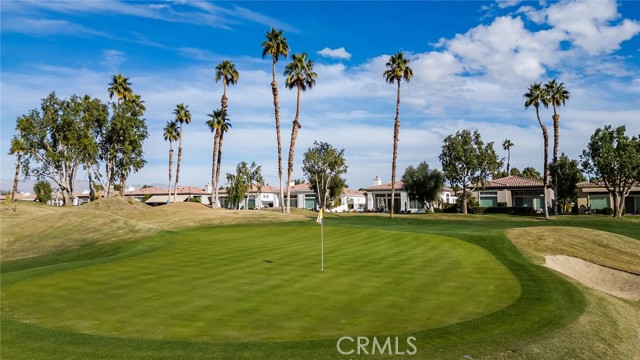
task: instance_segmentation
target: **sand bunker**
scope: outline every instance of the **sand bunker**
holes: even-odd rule
[[[612,269],[591,263],[578,258],[562,255],[549,255],[545,257],[546,261],[545,266],[569,276],[588,286],[618,297],[636,301],[640,301],[640,275],[636,275],[621,271]]]

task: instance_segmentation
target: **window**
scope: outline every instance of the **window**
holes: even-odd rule
[[[480,207],[496,207],[498,202],[497,191],[481,191],[479,195],[480,195],[479,203]]]
[[[412,209],[421,209],[423,207],[421,203],[417,200],[410,200],[410,203],[409,208]]]
[[[602,209],[608,207],[610,207],[610,198],[608,194],[604,195],[591,195],[590,198],[590,203],[591,209]]]
[[[531,197],[516,196],[514,200],[515,200],[514,203],[515,207],[533,207],[533,198]]]

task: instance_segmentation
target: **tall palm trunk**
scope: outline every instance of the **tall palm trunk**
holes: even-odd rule
[[[400,107],[400,86],[401,82],[399,78],[397,81],[398,85],[397,92],[397,100],[395,117],[394,132],[393,155],[392,163],[391,186],[391,199],[390,214],[390,218],[393,218],[394,213],[395,197],[395,188],[396,170],[397,152],[399,135],[400,123],[399,115]]]
[[[278,91],[276,79],[276,61],[274,56],[272,68],[272,73],[273,79],[271,84],[274,101],[274,105],[275,121],[277,142],[278,158],[278,174],[279,178],[280,190],[280,205],[282,209],[282,213],[285,213],[284,198],[284,192],[282,178],[282,148],[281,144],[280,123],[279,104]]]
[[[548,165],[548,143],[549,143],[547,127],[542,123],[539,113],[539,109],[536,105],[536,114],[543,133],[544,143],[544,155],[543,178],[543,208],[545,219],[549,217],[548,211],[547,200],[547,189],[548,177],[547,173],[548,173],[547,169]]]
[[[224,131],[220,128],[220,134],[218,138],[218,142],[217,157],[215,163],[216,168],[215,173],[216,182],[215,180],[216,188],[212,190],[214,191],[216,202],[219,195],[218,185],[220,177],[221,160],[222,152],[222,147],[224,135]],[[227,82],[223,78],[223,94],[221,98],[221,109],[223,113],[224,118],[226,118],[227,114],[228,98],[227,100],[226,94]]]
[[[507,168],[506,175],[509,176],[510,176],[510,148],[507,148],[508,156]]]
[[[559,113],[558,115],[555,102],[553,104],[554,114],[552,117],[553,121],[554,131],[554,142],[553,157],[554,173],[554,182],[553,186],[554,190],[553,205],[553,211],[555,216],[559,215],[558,214],[557,205],[557,196],[558,188],[557,171],[556,167],[558,159],[559,135]]]
[[[22,153],[23,152],[19,151],[15,154],[17,154],[17,160],[14,178],[12,190],[11,198],[14,202],[16,199],[16,195],[18,186],[20,169],[21,167],[21,161]]]
[[[215,193],[215,198],[218,199],[219,191],[219,187],[218,185],[220,177],[221,160],[222,154],[222,147],[223,143],[224,133],[222,130],[220,133],[218,143],[219,141],[217,158],[216,171],[216,188],[214,189]]]
[[[212,187],[211,192],[211,208],[213,209],[218,207],[217,188],[218,188],[216,172],[218,154],[219,138],[220,130],[216,130],[214,137],[214,142],[212,158],[212,162],[211,183]]]
[[[174,193],[174,204],[177,200],[177,192],[179,180],[180,169],[181,165],[182,151],[182,140],[183,128],[182,123],[180,123],[179,140],[178,156],[177,161],[176,176],[175,180]]]
[[[171,192],[172,172],[173,152],[172,143],[173,142],[169,141],[170,146],[169,155],[169,160],[168,179],[168,185],[169,183],[168,190],[168,202],[170,205],[171,201]]]
[[[96,198],[95,192],[95,188],[92,177],[92,166],[91,162],[86,164],[87,169],[89,185],[89,198],[90,202],[96,201],[95,200],[95,196]]]
[[[291,136],[291,140],[289,152],[288,163],[288,173],[286,187],[287,185],[287,194],[286,213],[290,213],[290,194],[291,186],[290,186],[294,160],[295,144],[297,136],[298,131],[301,127],[299,121],[300,103],[301,89],[299,84],[297,90],[297,105],[295,118],[293,122]]]

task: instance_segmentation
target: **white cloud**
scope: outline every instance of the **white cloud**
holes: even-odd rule
[[[617,11],[617,5],[614,0],[592,1],[574,1],[557,3],[539,11],[528,8],[523,11],[534,21],[539,22],[544,18],[547,24],[564,33],[567,40],[571,41],[576,46],[583,49],[591,55],[607,54],[619,49],[621,43],[637,35],[640,31],[640,22],[628,19],[620,20],[620,15]]]
[[[433,51],[408,53],[415,76],[410,83],[402,82],[401,126],[398,159],[398,178],[406,167],[425,160],[434,168],[440,168],[438,156],[443,137],[461,129],[479,129],[485,141],[493,141],[498,145],[507,137],[517,145],[512,152],[512,166],[541,168],[542,146],[539,126],[532,110],[524,111],[522,95],[530,83],[556,77],[571,91],[571,100],[561,110],[561,150],[575,159],[595,129],[606,124],[626,124],[628,133],[640,133],[637,115],[640,111],[638,67],[629,59],[610,54],[632,33],[620,26],[634,26],[634,21],[619,18],[615,6],[605,2],[589,2],[599,13],[582,11],[580,3],[568,2],[537,10],[531,6],[520,8],[518,14],[530,20],[537,19],[544,26],[533,29],[520,16],[502,16],[450,38],[442,38]],[[296,149],[295,178],[301,177],[301,154],[317,140],[327,141],[339,148],[345,148],[349,167],[348,182],[352,187],[368,186],[375,175],[389,181],[396,87],[385,83],[382,75],[390,54],[380,54],[358,64],[316,62],[317,86],[302,94],[301,129]],[[144,144],[149,163],[140,173],[132,175],[129,183],[163,183],[166,176],[167,145],[160,132],[178,102],[189,104],[193,120],[185,129],[183,184],[203,185],[209,181],[211,154],[211,135],[204,123],[207,113],[219,106],[222,86],[212,80],[217,54],[196,48],[169,49],[164,51],[179,51],[183,56],[207,62],[176,67],[167,72],[138,70],[130,75],[134,90],[142,95],[148,110],[146,116],[151,138]],[[231,172],[239,161],[255,161],[263,166],[264,175],[270,184],[277,184],[276,153],[270,66],[261,58],[242,57],[233,59],[241,75],[238,84],[228,88],[229,108],[233,128],[225,139],[222,173]],[[14,73],[2,72],[3,145],[11,137],[14,117],[39,105],[40,99],[54,89],[60,97],[88,93],[107,101],[107,86],[111,73],[102,69],[38,66]],[[296,103],[296,92],[284,88],[281,76],[279,82],[283,149],[286,154]],[[85,63],[97,64],[106,57],[113,64],[123,61],[125,54],[107,49],[103,55]],[[225,12],[215,4],[198,2],[188,5],[206,13]],[[2,151],[2,178],[11,177],[13,160]],[[550,110],[542,109],[542,118],[550,124]],[[121,6],[118,2],[87,6]],[[70,24],[43,24],[52,29]],[[571,8],[576,19],[566,19]],[[125,7],[119,11],[143,11]],[[326,50],[334,54],[345,49]],[[169,11],[157,8],[144,11]]]
[[[339,59],[350,60],[352,55],[348,52],[346,51],[344,47],[342,47],[335,49],[331,49],[327,47],[326,47],[321,50],[316,52],[320,55],[324,57],[335,59]]]
[[[497,0],[498,7],[502,9],[515,6],[516,5],[523,1],[521,0]]]
[[[13,32],[39,36],[48,36],[57,34],[62,35],[81,37],[91,36],[97,36],[108,37],[109,35],[103,32],[96,31],[87,27],[64,20],[39,19],[19,17],[7,18],[3,17],[2,24],[2,32]]]
[[[112,49],[108,49],[103,51],[103,63],[105,67],[109,70],[113,72],[117,71],[118,67],[126,60],[125,54],[120,51]]]

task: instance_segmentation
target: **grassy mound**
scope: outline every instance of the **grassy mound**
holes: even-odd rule
[[[629,358],[636,356],[640,319],[640,304],[614,298],[574,284],[525,258],[504,233],[510,228],[557,226],[596,228],[640,240],[635,219],[615,221],[602,217],[559,217],[551,221],[507,216],[401,216],[336,214],[326,215],[326,273],[319,273],[319,228],[311,211],[297,223],[274,223],[297,218],[268,211],[230,211],[191,207],[178,212],[182,204],[121,215],[94,211],[70,213],[69,209],[55,210],[74,219],[97,216],[112,220],[104,225],[107,231],[122,219],[155,231],[149,236],[134,241],[135,233],[122,241],[105,242],[108,231],[97,233],[82,251],[65,251],[65,257],[49,253],[29,260],[2,261],[2,359],[137,359],[176,358],[315,359],[342,358],[335,348],[340,336],[398,336],[401,342],[409,336],[416,336],[417,359],[506,358],[514,359]],[[236,224],[185,229],[199,222]],[[364,359],[390,358],[386,355],[361,355]],[[173,221],[181,218],[182,228]]]
[[[548,227],[508,229],[507,235],[521,250],[535,261],[544,264],[544,255],[565,255],[579,258],[603,266],[636,274],[640,274],[640,242],[631,238],[605,231],[590,229],[556,226]]]

